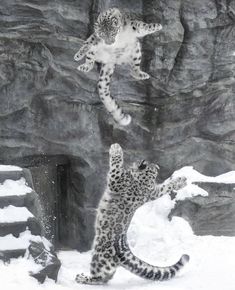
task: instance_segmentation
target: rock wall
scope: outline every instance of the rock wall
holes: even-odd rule
[[[199,171],[207,175],[217,175],[235,169],[235,80],[235,0],[161,0],[157,1],[147,0],[103,0],[52,1],[2,0],[0,4],[0,140],[0,162],[5,163],[13,163],[29,167],[33,166],[35,156],[66,156],[70,168],[67,198],[68,215],[67,220],[69,227],[68,246],[84,250],[90,247],[93,234],[94,211],[103,190],[108,160],[108,149],[111,143],[118,142],[124,147],[127,162],[141,157],[155,161],[161,166],[161,178],[168,177],[173,171],[185,165],[192,165]],[[143,19],[148,22],[155,21],[163,24],[163,30],[158,34],[145,37],[143,41],[143,69],[151,74],[151,79],[146,81],[137,81],[132,78],[125,67],[118,67],[112,81],[112,94],[133,118],[132,124],[127,127],[120,127],[108,116],[97,94],[98,67],[86,75],[76,70],[77,63],[73,62],[73,55],[92,31],[92,25],[99,12],[114,6],[129,10],[142,15]]]
[[[200,235],[214,235],[235,236],[235,179],[233,183],[229,184],[221,183],[203,182],[197,183],[202,189],[206,190],[209,194],[207,198],[201,196],[197,196],[193,198],[187,199],[183,201],[178,201],[175,208],[171,211],[170,218],[174,215],[180,216],[187,220],[190,224],[195,234]]]

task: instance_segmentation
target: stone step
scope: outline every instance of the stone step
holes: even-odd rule
[[[32,235],[41,235],[42,233],[41,226],[39,222],[38,222],[36,218],[30,218],[26,221],[23,221],[11,223],[0,223],[0,236],[2,237],[11,234],[15,237],[19,237],[20,233],[25,232],[27,228],[30,231]]]
[[[19,171],[0,171],[0,183],[4,183],[3,182],[8,179],[13,180],[15,181],[20,179],[20,178],[24,177],[24,173],[23,170]]]
[[[5,261],[3,262],[8,262],[11,260],[9,259],[23,257],[25,255],[26,249],[12,249],[10,250],[0,250],[0,260]]]
[[[10,205],[12,205],[16,207],[24,207],[25,205],[25,203],[26,195],[18,195],[20,196],[15,195],[13,196],[0,196],[0,209],[6,207]]]
[[[30,212],[37,217],[39,217],[41,214],[41,209],[42,211],[38,197],[35,191],[33,190],[25,195],[18,195],[4,196],[0,196],[0,209],[4,209],[3,208],[11,205],[17,207],[27,207]]]

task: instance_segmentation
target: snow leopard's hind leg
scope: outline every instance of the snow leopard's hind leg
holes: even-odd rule
[[[117,247],[116,251],[118,254],[120,261],[120,265],[122,266],[133,273],[143,278],[151,280],[158,281],[168,280],[174,277],[177,272],[189,261],[189,256],[187,255],[183,255],[178,262],[173,265],[166,267],[160,267],[151,265],[141,260],[132,253],[127,243],[126,239],[127,238],[123,236],[119,241],[118,249]]]
[[[122,109],[120,107],[113,98],[110,93],[110,81],[114,71],[114,65],[110,64],[102,64],[101,71],[100,69],[100,74],[98,84],[98,89],[100,98],[107,110],[113,117],[116,122],[123,126],[127,125],[131,122],[131,118],[130,115],[123,113]]]
[[[141,49],[139,41],[137,41],[136,44],[135,48],[133,51],[131,61],[131,74],[135,79],[142,80],[149,79],[150,77],[148,73],[144,72],[140,69],[141,57],[142,56]]]
[[[77,69],[80,71],[85,72],[85,73],[90,71],[93,67],[95,62],[95,57],[96,49],[98,41],[96,36],[93,33],[84,43],[77,53],[74,56],[74,60],[77,61],[78,61],[86,57],[86,59],[85,63],[78,66]]]
[[[76,282],[82,284],[99,285],[100,285],[107,283],[113,276],[114,275],[100,276],[87,276],[83,274],[77,274],[76,278],[75,279]]]
[[[97,277],[87,276],[83,274],[77,274],[75,280],[77,283],[82,284],[103,284],[104,282],[102,281],[102,277]]]
[[[108,282],[112,278],[116,271],[119,262],[118,258],[115,253],[113,256],[110,254],[110,250],[114,253],[114,249],[107,249],[102,252],[93,254],[92,259],[90,266],[90,276],[87,276],[83,274],[78,274],[75,279],[77,283],[86,284],[104,284]]]

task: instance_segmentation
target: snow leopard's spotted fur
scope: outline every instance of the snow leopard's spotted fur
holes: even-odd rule
[[[130,123],[131,119],[130,115],[124,114],[110,94],[109,84],[116,64],[128,63],[131,67],[131,73],[133,77],[139,80],[149,79],[149,75],[140,69],[141,57],[141,48],[138,38],[153,33],[162,29],[161,24],[154,23],[148,24],[132,18],[129,14],[120,12],[118,8],[111,8],[99,15],[96,24],[95,22],[94,32],[85,42],[78,52],[75,54],[74,58],[77,62],[86,56],[86,60],[84,64],[78,66],[78,71],[87,72],[93,68],[95,61],[102,63],[98,85],[99,94],[102,102],[118,124],[127,125]]]
[[[101,200],[98,209],[96,223],[96,234],[94,244],[94,250],[90,267],[90,277],[83,274],[77,274],[76,279],[77,283],[92,284],[100,284],[105,283],[112,278],[118,266],[122,266],[141,277],[152,280],[166,280],[172,278],[184,265],[189,259],[188,255],[183,255],[177,263],[168,267],[159,267],[150,265],[136,257],[131,251],[127,242],[127,231],[132,218],[135,212],[140,206],[149,201],[154,200],[163,195],[168,194],[173,190],[178,190],[186,185],[186,178],[182,177],[178,178],[170,178],[162,184],[157,184],[156,179],[159,167],[154,164],[147,164],[147,162],[143,161],[136,165],[136,164],[129,169],[124,169],[123,164],[123,151],[119,144],[113,144],[110,149],[110,168],[107,180],[107,187]]]

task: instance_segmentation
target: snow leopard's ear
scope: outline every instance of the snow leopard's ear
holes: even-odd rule
[[[119,16],[121,13],[119,9],[115,7],[113,8],[111,8],[106,12],[110,11],[110,13],[114,16]]]
[[[160,167],[156,162],[155,164],[156,167],[159,171]]]
[[[142,170],[146,169],[146,168],[148,164],[145,160],[142,160],[138,167],[139,170]]]

